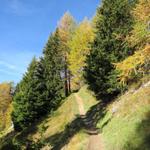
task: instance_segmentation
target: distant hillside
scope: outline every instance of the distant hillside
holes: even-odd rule
[[[11,104],[12,100],[11,89],[11,84],[7,83],[4,83],[0,84],[0,132],[10,127],[11,125],[11,114],[12,108]]]

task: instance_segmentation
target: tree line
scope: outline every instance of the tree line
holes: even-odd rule
[[[72,91],[77,90],[84,84],[88,84],[90,89],[94,91],[97,97],[105,97],[102,102],[106,102],[110,101],[110,97],[116,96],[127,88],[129,83],[133,82],[133,80],[141,78],[149,70],[150,64],[150,58],[149,56],[150,52],[149,39],[150,41],[148,22],[150,18],[150,0],[135,0],[131,1],[127,0],[103,0],[101,5],[97,9],[96,15],[89,21],[86,17],[81,23],[77,23],[71,14],[67,12],[60,20],[55,32],[51,34],[46,45],[43,50],[43,55],[39,58],[34,57],[22,79],[16,87],[15,94],[13,100],[13,110],[12,117],[16,130],[21,130],[35,122],[42,116],[55,110],[64,98],[68,96]]]

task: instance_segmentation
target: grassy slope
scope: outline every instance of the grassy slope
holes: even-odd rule
[[[105,148],[105,150],[150,150],[150,141],[149,143],[150,135],[150,87],[146,87],[140,89],[133,93],[129,92],[121,96],[114,102],[113,102],[106,107],[106,112],[103,118],[100,118],[99,122],[98,122],[97,126],[102,129],[102,133],[101,133]],[[88,142],[88,135],[83,132],[82,128],[78,128],[78,107],[73,93],[59,108],[59,109],[45,119],[38,125],[36,125],[36,129],[33,133],[29,131],[26,137],[22,133],[20,137],[20,141],[28,139],[36,141],[42,141],[46,142],[46,144],[50,145],[57,146],[57,144],[61,145],[61,148],[64,147],[69,150],[85,150]],[[97,103],[95,98],[91,92],[87,90],[85,85],[77,94],[83,99],[84,106],[86,111],[91,110],[88,112],[101,111],[98,109],[99,105]],[[62,146],[60,143],[61,140]]]
[[[44,130],[42,134],[44,138],[48,138],[48,137],[64,130],[66,125],[73,120],[74,120],[74,119],[78,113],[78,107],[76,102],[75,99],[74,95],[71,95],[61,106],[61,107],[45,120],[39,125],[39,129],[37,133],[38,134],[39,134],[41,129],[45,127],[46,129]]]
[[[83,130],[80,130],[70,141],[68,145],[65,147],[69,150],[85,150],[87,146],[89,137]],[[82,98],[84,106],[84,108],[86,112],[90,110],[89,109],[94,105],[97,104],[96,98],[94,97],[92,92],[88,90],[87,91],[87,86],[83,86],[85,87],[82,87],[78,93],[78,95]]]
[[[58,109],[58,110],[53,113],[53,114],[42,121],[37,127],[37,131],[31,134],[31,133],[26,137],[31,140],[33,140],[36,142],[40,140],[44,141],[48,144],[45,145],[53,145],[53,146],[57,145],[57,142],[61,141],[61,137],[62,139],[65,137],[67,139],[68,138],[68,144],[66,141],[66,146],[64,146],[68,149],[75,150],[84,150],[86,145],[87,145],[88,139],[88,135],[84,133],[82,129],[78,129],[77,127],[77,131],[73,132],[71,138],[66,137],[64,136],[68,136],[71,133],[69,133],[72,129],[71,127],[68,131],[67,128],[69,126],[75,126],[78,121],[77,119],[79,115],[78,104],[77,106],[76,100],[74,94],[71,94],[67,99]],[[88,91],[86,86],[84,86],[78,93],[81,98],[83,98],[83,102],[85,107],[86,112],[92,106],[97,103],[95,98],[92,96],[91,92]]]
[[[61,132],[62,134],[64,130],[65,132],[66,126],[67,126],[76,119],[76,118],[79,114],[78,106],[75,99],[75,96],[72,94],[67,100],[52,116],[52,117],[47,118],[42,124],[40,124],[38,133],[38,135],[40,130],[43,125],[48,128],[42,133],[42,136],[43,140],[46,140],[46,143],[49,145],[53,145],[54,142],[54,146],[56,145],[55,143],[57,143],[57,139],[59,143],[59,139],[61,136]],[[78,132],[78,133],[74,135],[72,139],[69,139],[69,143],[66,147],[73,150],[85,148],[82,146],[84,145],[82,144],[86,142],[87,136],[81,131]],[[57,136],[57,134],[60,134],[60,137],[57,138]],[[83,141],[83,143],[81,143],[81,138]],[[35,137],[35,136],[36,135],[32,136]],[[68,134],[70,133],[65,133]],[[55,137],[56,135],[56,139]],[[51,138],[52,137],[54,138]]]
[[[98,126],[100,128],[102,128],[102,135],[104,142],[105,146],[105,150],[150,150],[150,86],[148,87],[142,88],[137,91],[138,92],[132,93],[128,93],[120,97],[113,103],[108,106],[107,111],[107,112],[104,118],[99,121]],[[112,113],[115,109],[115,113],[113,115]]]
[[[106,150],[149,150],[150,148],[150,86],[148,87],[144,87],[137,90],[133,91],[133,89],[123,95],[119,97],[113,102],[106,107],[106,113],[103,118],[100,119],[97,125],[98,127],[102,129],[102,131],[101,135],[104,143],[105,149]],[[81,149],[86,150],[84,149],[86,148],[81,146],[87,144],[87,139],[86,135],[82,132],[74,136],[72,140],[70,142],[67,148],[69,150],[79,150]],[[96,108],[97,104],[97,103],[93,95],[90,91],[88,91],[86,86],[85,85],[78,93],[79,95],[83,100],[86,111],[90,109],[90,107],[94,104]],[[77,145],[81,145],[78,148]],[[72,146],[75,145],[75,147]]]
[[[98,103],[96,99],[93,95],[94,95],[92,92],[87,89],[87,86],[83,86],[85,87],[82,87],[78,93],[78,95],[82,98],[84,106],[84,108],[87,112],[89,110],[91,106],[96,105]]]

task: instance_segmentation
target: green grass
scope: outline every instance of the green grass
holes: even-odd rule
[[[47,127],[46,131],[43,134],[44,138],[46,138],[52,135],[58,133],[56,132],[60,132],[64,130],[67,124],[74,120],[77,114],[79,114],[78,109],[77,103],[76,102],[75,97],[76,96],[72,95],[62,104],[58,110],[54,112],[52,116],[51,116],[45,120],[44,121],[39,127],[43,126],[43,125]]]
[[[44,124],[47,128],[42,135],[44,139],[50,139],[49,141],[51,144],[51,138],[48,138],[57,134],[64,131],[67,125],[69,125],[76,119],[79,114],[79,111],[77,103],[74,94],[72,94],[62,105],[52,116],[53,117],[48,118],[45,124],[45,120],[39,127],[40,127]],[[85,144],[82,144],[87,142],[88,136],[80,130],[70,139],[68,146],[70,149],[75,150],[76,150],[76,148],[80,149],[84,149],[83,148]],[[96,104],[96,100],[87,89],[87,86],[84,86],[78,93],[78,94],[83,100],[84,105],[85,107],[85,111],[88,111],[89,108],[95,104]],[[54,143],[58,141],[53,141]]]
[[[98,103],[98,102],[94,96],[94,93],[89,90],[88,89],[87,85],[86,85],[82,87],[78,93],[78,95],[82,98],[84,106],[85,111],[88,111],[90,108],[92,106]]]
[[[100,113],[96,111],[102,111],[97,107],[99,107],[93,93],[87,89],[87,86],[85,86],[77,93],[83,100],[85,110],[91,113],[98,113],[100,117],[97,127],[102,129],[101,135],[104,145],[104,150],[150,150],[150,87],[141,88],[134,93],[128,92],[123,95],[119,97],[113,102],[106,107],[106,113],[102,119]],[[62,146],[69,150],[84,150],[87,148],[89,136],[84,131],[80,125],[80,120],[78,119],[79,113],[78,106],[76,102],[75,94],[70,95],[54,113],[44,119],[29,130],[28,129],[27,133],[22,133],[18,136],[15,137],[20,141],[25,141],[29,140],[34,141],[36,146],[43,144],[48,147],[60,145],[62,149]],[[11,140],[8,140],[11,147]],[[115,110],[115,113],[112,113],[112,110]],[[95,119],[99,118],[97,114]]]
[[[39,144],[39,146],[44,145],[49,147],[54,146],[61,145],[61,144],[69,149],[74,150],[84,150],[87,144],[89,135],[88,137],[87,133],[86,135],[80,126],[80,121],[78,117],[79,115],[78,103],[77,105],[75,94],[73,93],[67,98],[57,110],[50,115],[45,118],[41,119],[44,121],[41,121],[23,132],[16,134],[13,139],[9,141],[9,143],[13,143],[13,141],[18,144],[20,145],[21,149],[24,149],[25,144],[27,140],[33,141],[32,142],[32,144],[37,147]],[[77,93],[83,100],[83,102],[85,107],[85,111],[89,111],[87,110],[92,106],[97,103],[95,98],[92,95],[87,89],[87,86],[85,86]],[[6,146],[7,148],[7,143]]]
[[[80,132],[78,133],[71,139],[69,143],[66,147],[68,150],[85,150],[87,148],[89,136],[84,132],[81,130],[82,131],[78,131]]]
[[[150,87],[145,88],[141,89],[138,92],[134,93],[127,94],[122,96],[115,102],[108,106],[107,111],[108,109],[107,113],[104,118],[100,120],[97,126],[101,129],[103,125],[102,133],[103,141],[104,139],[105,150],[150,150]],[[116,110],[116,112],[113,116],[112,111],[112,110],[115,106]]]
[[[78,115],[79,117],[79,111],[77,103],[74,94],[71,94],[67,99],[60,107],[58,110],[54,112],[52,116],[49,117],[42,123],[38,126],[38,130],[35,135],[34,133],[32,136],[32,137],[36,142],[36,139],[41,138],[48,142],[49,143],[53,145],[53,143],[57,143],[57,140],[60,141],[62,135],[63,138],[64,134],[66,136],[71,133],[67,133],[67,129],[66,131],[67,126],[71,126],[70,124],[74,125],[73,124],[73,122],[76,122],[77,118]],[[87,135],[79,129],[79,131],[77,128],[77,132],[68,140],[70,140],[67,146],[70,149],[74,150],[78,149],[82,149],[86,148],[84,146],[88,139],[88,135]],[[78,94],[83,100],[84,105],[85,107],[85,111],[89,111],[87,110],[92,106],[97,103],[96,100],[87,89],[87,86],[84,86],[78,93]],[[57,138],[57,134],[59,134],[59,138]],[[39,132],[43,129],[46,129],[41,132]],[[72,130],[76,130],[76,129],[69,129]]]

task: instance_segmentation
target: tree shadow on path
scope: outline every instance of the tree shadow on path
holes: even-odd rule
[[[106,104],[99,102],[99,103],[90,108],[90,110],[85,114],[87,115],[78,115],[72,122],[67,125],[66,124],[65,130],[59,133],[55,134],[51,136],[46,139],[46,143],[48,143],[53,146],[52,150],[59,150],[69,143],[69,142],[73,136],[79,132],[80,130],[84,129],[88,132],[86,133],[92,134],[93,131],[93,134],[98,134],[98,132],[96,128],[97,123],[100,119],[104,117],[106,113]]]

